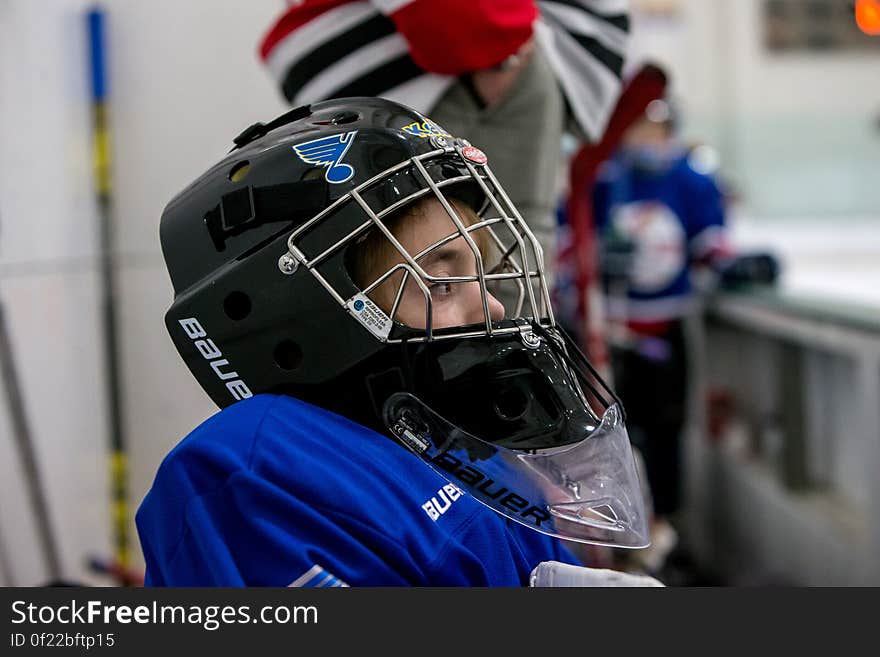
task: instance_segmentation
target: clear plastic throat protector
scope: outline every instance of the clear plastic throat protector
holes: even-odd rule
[[[646,513],[634,459],[620,408],[616,403],[611,403],[600,417],[563,390],[557,390],[558,399],[564,403],[565,410],[553,425],[554,430],[534,439],[530,449],[517,449],[510,446],[522,440],[506,440],[504,435],[493,435],[491,441],[477,436],[441,415],[415,394],[403,392],[390,396],[385,405],[385,420],[391,433],[439,474],[496,512],[540,532],[565,539],[618,547],[641,548],[649,544]],[[497,406],[490,402],[501,394],[497,380],[489,375],[484,407],[486,416],[497,415]],[[478,424],[502,431],[507,423],[502,415]],[[534,399],[525,401],[524,409],[535,405]],[[461,399],[463,405],[483,400]],[[533,447],[543,441],[553,447]],[[424,396],[431,398],[430,388],[426,386]],[[570,380],[559,386],[567,388],[573,384]],[[509,422],[512,432],[518,425]]]

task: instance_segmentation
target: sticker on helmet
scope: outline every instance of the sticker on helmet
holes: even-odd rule
[[[359,293],[349,299],[346,303],[349,313],[374,335],[383,340],[387,339],[393,324],[392,320],[371,300],[366,296]]]
[[[424,138],[440,136],[447,137],[453,137],[451,135],[435,123],[428,121],[423,122],[414,122],[402,128],[403,131],[420,138]]]
[[[488,159],[484,152],[477,148],[472,146],[468,146],[462,149],[462,155],[467,159],[477,164],[483,165],[487,163]]]
[[[324,176],[328,183],[335,184],[343,183],[351,179],[355,172],[354,167],[341,161],[352,144],[357,133],[357,129],[347,133],[324,137],[293,146],[296,153],[303,162],[328,168]]]

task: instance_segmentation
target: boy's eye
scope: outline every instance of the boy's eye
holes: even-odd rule
[[[452,284],[450,283],[439,282],[433,284],[429,287],[432,297],[436,298],[436,297],[440,296],[441,297],[450,294],[452,290]]]

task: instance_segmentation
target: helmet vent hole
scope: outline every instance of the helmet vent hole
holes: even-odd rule
[[[252,306],[251,301],[248,295],[239,291],[235,291],[226,296],[223,305],[226,316],[230,319],[236,321],[242,320],[250,314]]]
[[[529,399],[525,392],[521,388],[512,386],[504,388],[495,396],[494,403],[494,411],[499,418],[506,421],[515,421],[520,419],[527,413],[529,406]]]
[[[351,123],[358,120],[359,116],[357,112],[349,111],[345,111],[340,113],[333,116],[331,122],[335,125],[342,125],[346,124]]]
[[[299,345],[292,341],[286,340],[278,344],[274,351],[274,359],[276,364],[283,370],[292,370],[296,369],[301,365],[303,358],[303,354]]]
[[[228,175],[228,178],[231,182],[236,183],[244,179],[248,174],[250,167],[250,162],[246,160],[237,163],[233,166]]]

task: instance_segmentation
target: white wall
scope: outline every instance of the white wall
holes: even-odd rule
[[[877,78],[880,61],[880,50],[842,51],[834,53],[773,53],[764,49],[761,19],[764,0],[680,0],[665,4],[679,9],[667,15],[634,11],[632,23],[632,37],[627,65],[630,69],[638,62],[648,58],[656,59],[669,68],[674,82],[674,91],[684,98],[689,109],[695,112],[718,111],[733,115],[762,112],[785,113],[821,112],[874,115],[880,112],[880,85]]]
[[[90,114],[83,0],[0,0],[0,298],[7,312],[27,412],[49,498],[54,531],[59,538],[65,577],[100,583],[84,566],[87,556],[111,557],[109,496],[106,458],[107,430],[97,254],[98,213],[92,192]],[[173,444],[215,409],[180,361],[164,329],[163,314],[172,299],[158,242],[158,218],[170,198],[228,150],[232,137],[249,124],[275,116],[286,106],[256,58],[257,42],[282,4],[279,0],[187,0],[106,1],[115,211],[122,346],[125,435],[130,451],[130,496],[133,512],[148,488],[160,460]],[[0,410],[0,548],[14,566],[16,584],[37,584],[46,577],[3,397]]]

